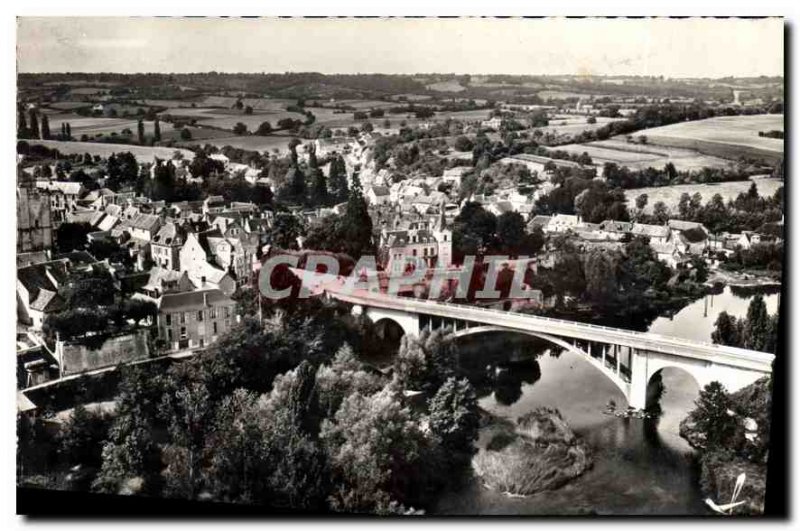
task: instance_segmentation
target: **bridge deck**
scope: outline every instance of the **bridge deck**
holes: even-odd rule
[[[728,365],[762,372],[766,374],[771,373],[771,365],[774,358],[773,354],[644,332],[640,332],[510,311],[496,310],[459,304],[394,296],[362,290],[346,293],[334,283],[326,286],[323,290],[333,298],[350,303],[373,307],[499,326],[511,330],[533,330],[560,336],[623,346]]]

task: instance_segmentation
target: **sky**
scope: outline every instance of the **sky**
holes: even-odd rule
[[[783,76],[783,48],[784,28],[782,19],[561,19],[429,18],[425,19],[179,18],[115,17],[18,17],[17,22],[17,66],[20,73],[43,72],[293,72],[405,74],[424,73],[560,75],[649,75],[670,77]]]

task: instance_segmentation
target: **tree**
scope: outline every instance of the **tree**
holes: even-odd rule
[[[74,408],[67,421],[61,428],[58,438],[60,457],[69,465],[81,465],[87,467],[99,467],[101,463],[102,451],[102,444],[108,433],[110,422],[101,414],[90,413],[82,404],[77,404]]]
[[[724,311],[720,312],[715,323],[715,329],[712,333],[712,343],[730,346],[740,347],[742,343],[741,332],[742,334],[741,325],[735,317]]]
[[[142,479],[143,486],[140,490],[151,491],[157,482],[161,468],[160,450],[152,437],[157,420],[159,407],[164,391],[162,378],[150,367],[139,366],[123,367],[118,394],[116,399],[117,405],[115,416],[102,452],[102,467],[92,485],[93,490],[106,493],[119,493],[130,480]]]
[[[30,122],[29,129],[31,138],[38,139],[40,136],[40,132],[38,123],[36,109],[32,107],[29,111],[29,124]]]
[[[513,256],[518,255],[522,246],[525,236],[525,225],[522,215],[517,212],[511,211],[501,214],[497,219],[497,227],[496,231],[498,243],[503,251]]]
[[[297,217],[292,214],[282,213],[275,217],[270,233],[272,244],[282,249],[298,249],[297,239],[302,233],[302,227]]]
[[[47,115],[43,114],[41,124],[41,137],[44,141],[50,139],[51,134],[50,132],[49,121]]]
[[[89,223],[83,222],[74,223],[72,222],[65,222],[60,224],[56,231],[55,247],[59,253],[64,253],[76,250],[84,250],[87,244],[87,235],[94,230]]]
[[[669,209],[663,201],[657,201],[653,206],[653,215],[656,220],[660,223],[666,223],[669,218]]]
[[[202,481],[201,470],[206,438],[213,427],[213,407],[207,387],[199,383],[190,383],[175,390],[174,399],[169,400],[169,393],[165,394],[162,416],[170,419],[169,431],[170,443],[165,450],[167,466],[163,473],[166,481],[166,492],[170,495],[194,499],[197,495]]]
[[[142,119],[138,119],[137,122],[137,127],[138,141],[140,145],[144,145],[145,143],[145,131],[144,124]]]
[[[472,151],[473,147],[472,141],[467,137],[462,135],[456,138],[454,145],[455,149],[461,152],[467,152]]]
[[[354,172],[351,181],[347,204],[341,222],[343,245],[345,252],[356,260],[364,254],[369,254],[373,253],[372,234],[372,220],[369,214],[367,203],[363,195],[361,184],[358,173]]]
[[[602,249],[593,249],[586,257],[583,267],[586,285],[586,293],[592,301],[602,304],[613,304],[616,300],[616,296],[618,289],[617,274],[617,270],[619,266],[618,261],[613,254]]]
[[[238,136],[245,135],[247,132],[247,125],[241,122],[237,122],[233,129],[233,133],[236,135],[240,135]]]
[[[318,168],[313,170],[313,181],[311,193],[311,201],[313,205],[325,206],[329,204],[327,180],[322,170]]]
[[[347,182],[347,175],[345,162],[341,155],[338,155],[331,161],[329,169],[328,182],[331,199],[335,203],[340,203],[346,201],[349,195],[349,190]]]
[[[157,142],[161,141],[161,136],[160,123],[158,117],[156,117],[154,121],[154,138],[155,142]]]
[[[270,134],[272,130],[272,126],[271,126],[270,122],[266,121],[260,124],[255,132],[256,135],[262,136],[266,136]]]
[[[638,195],[635,201],[636,208],[641,212],[645,209],[648,203],[648,195],[645,193]]]
[[[248,105],[249,106],[245,106],[244,110],[244,114],[247,115],[252,115],[253,113],[253,109],[252,107]]]
[[[425,444],[424,437],[410,410],[402,404],[399,396],[389,386],[369,397],[354,392],[344,400],[333,419],[323,421],[320,437],[327,454],[332,474],[332,484],[336,486],[330,496],[330,503],[334,510],[352,512],[387,512],[394,503],[404,503],[412,490],[419,487],[414,480],[420,464],[420,454]]]
[[[25,138],[28,134],[28,130],[26,117],[24,109],[21,105],[18,111],[18,115],[17,119],[18,123],[18,136],[21,138]]]
[[[89,272],[77,272],[73,274],[71,280],[65,287],[62,293],[67,306],[71,309],[82,308],[95,308],[99,306],[109,306],[115,301],[116,290],[113,277],[107,272],[103,270],[93,270]]]
[[[185,140],[190,140],[192,137],[191,131],[187,128],[185,127],[181,130],[180,137],[181,139],[187,141]]]
[[[696,409],[689,414],[694,421],[697,429],[703,435],[704,443],[706,450],[729,447],[736,432],[736,421],[735,416],[731,414],[732,403],[724,387],[718,381],[713,381],[705,386],[700,392],[698,399],[695,403]]]
[[[766,351],[769,342],[772,329],[770,317],[769,317],[763,295],[757,294],[751,301],[749,305],[743,331],[743,347],[749,349],[760,351]]]
[[[454,220],[452,229],[453,233],[453,249],[455,260],[462,260],[465,255],[476,255],[483,252],[486,248],[494,244],[494,239],[497,226],[497,219],[495,215],[485,210],[480,203],[467,202],[462,208],[459,214]]]
[[[596,124],[597,122],[597,121],[596,117],[592,116],[589,116],[587,119],[587,124]]]
[[[473,441],[477,440],[480,416],[475,392],[467,379],[458,380],[451,376],[442,385],[428,403],[429,415],[429,425],[432,432],[439,440],[445,451],[449,454],[461,454],[454,461],[459,462],[463,465],[468,463],[474,451]]]
[[[453,376],[458,364],[457,354],[452,338],[449,333],[442,330],[429,331],[425,330],[417,337],[404,336],[394,362],[395,380],[402,389],[425,391],[433,394],[449,377]]]

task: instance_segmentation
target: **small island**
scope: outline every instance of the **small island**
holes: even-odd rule
[[[525,496],[560,487],[582,474],[593,465],[589,447],[574,434],[558,410],[547,408],[539,408],[519,418],[516,423],[491,418],[491,438],[485,447],[480,448],[473,460],[473,469],[487,487],[513,496]]]

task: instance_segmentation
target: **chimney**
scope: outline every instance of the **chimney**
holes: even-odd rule
[[[208,306],[207,297],[207,292],[203,292],[203,306],[206,307]]]

